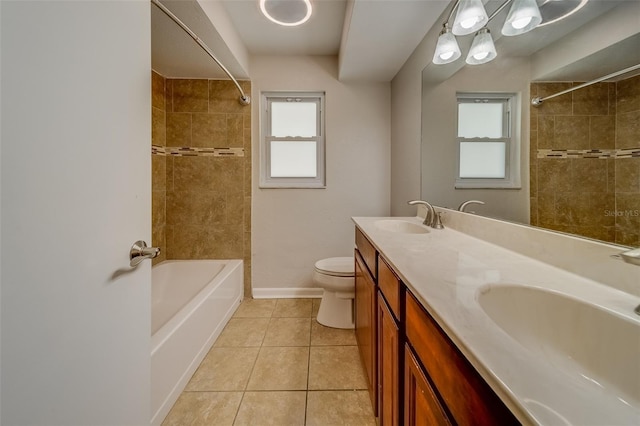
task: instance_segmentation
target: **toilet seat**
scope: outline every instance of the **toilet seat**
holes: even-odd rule
[[[351,257],[335,257],[320,260],[315,263],[315,269],[318,273],[331,276],[340,277],[352,277],[355,275],[354,270],[354,259]]]

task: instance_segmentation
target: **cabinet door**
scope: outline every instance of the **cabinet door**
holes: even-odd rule
[[[374,413],[377,417],[377,345],[376,306],[377,302],[376,297],[376,289],[375,284],[357,250],[356,249],[355,276],[355,325],[356,337],[361,357],[367,374],[368,384]]]
[[[404,409],[404,424],[408,426],[449,426],[452,424],[434,392],[421,368],[418,364],[408,344],[405,348],[405,376]]]
[[[401,347],[399,341],[400,335],[398,326],[383,296],[379,292],[378,297],[378,361],[379,421],[381,426],[399,426],[400,424],[400,353]]]

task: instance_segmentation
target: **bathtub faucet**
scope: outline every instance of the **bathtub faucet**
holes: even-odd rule
[[[132,245],[130,252],[130,266],[134,267],[141,263],[144,259],[152,259],[156,257],[160,254],[160,247],[148,247],[145,241],[139,240]]]

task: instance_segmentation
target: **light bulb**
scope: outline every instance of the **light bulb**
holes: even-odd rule
[[[447,60],[451,58],[454,54],[453,50],[448,52],[444,52],[439,55],[442,60]]]
[[[474,58],[479,61],[485,59],[489,54],[489,52],[487,51],[483,52],[480,52],[473,55]]]
[[[532,21],[532,17],[523,17],[512,22],[511,24],[513,28],[517,29],[521,29],[525,27]]]
[[[460,22],[460,26],[466,29],[472,28],[479,20],[478,17],[470,17]]]

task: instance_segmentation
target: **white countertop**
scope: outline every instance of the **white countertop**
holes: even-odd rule
[[[613,312],[636,325],[640,325],[640,317],[634,316],[633,309],[640,301],[638,297],[568,272],[452,229],[432,230],[425,234],[410,234],[387,231],[374,225],[378,220],[395,219],[421,224],[422,220],[416,217],[396,218],[354,217],[353,221],[391,265],[405,284],[419,300],[488,383],[523,424],[619,425],[640,425],[640,403],[637,398],[621,397],[603,384],[576,369],[574,364],[557,353],[541,356],[546,349],[531,351],[504,331],[487,315],[478,302],[479,292],[488,286],[515,285],[538,287],[567,294]],[[640,353],[640,335],[637,341],[629,342],[631,352]]]

